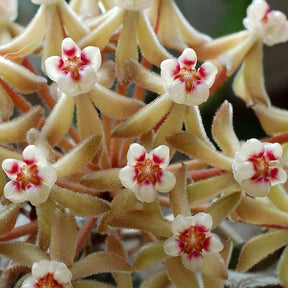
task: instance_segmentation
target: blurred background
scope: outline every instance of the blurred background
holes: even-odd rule
[[[202,32],[207,34],[214,38],[218,37],[242,30],[243,30],[242,19],[245,18],[247,6],[251,3],[251,0],[175,0],[175,2],[193,27]],[[247,139],[253,137],[264,137],[265,135],[252,109],[246,107],[242,100],[238,99],[233,93],[231,87],[233,76],[221,87],[218,92],[214,95],[201,107],[202,115],[204,119],[208,134],[210,133],[211,122],[216,109],[220,106],[224,99],[228,99],[232,104],[234,109],[234,120],[236,132],[240,139]],[[279,107],[288,109],[288,42],[270,47],[264,46],[264,67],[266,88],[273,104]],[[18,21],[22,24],[26,26],[37,10],[40,5],[35,5],[29,0],[19,0],[19,12]],[[288,0],[266,0],[273,10],[279,10],[288,15]]]

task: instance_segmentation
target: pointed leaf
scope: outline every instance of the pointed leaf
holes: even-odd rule
[[[104,251],[106,252],[96,252],[89,255],[78,261],[74,265],[70,270],[73,276],[73,279],[77,279],[86,277],[95,274],[107,272],[127,272],[131,271],[131,268],[127,261],[124,258],[113,252]]]
[[[127,228],[138,229],[150,232],[157,236],[162,236],[167,237],[171,236],[170,223],[169,221],[163,218],[156,214],[148,214],[143,211],[137,210],[132,210],[119,215],[112,218],[108,223],[110,227]]]
[[[207,179],[199,181],[192,183],[187,186],[187,192],[190,205],[190,206],[194,207],[200,204],[213,199],[215,197],[222,192],[227,188],[232,186],[235,185],[235,181],[233,175],[230,173],[224,173],[224,174]]]
[[[213,224],[212,229],[214,229],[219,226],[224,219],[229,215],[229,213],[233,211],[238,204],[240,202],[242,193],[239,191],[240,192],[235,192],[224,197],[222,197],[211,205],[205,212],[211,215],[213,220]]]
[[[161,44],[157,38],[147,18],[148,17],[145,17],[143,12],[141,12],[139,16],[138,21],[137,29],[139,45],[144,56],[149,62],[159,67],[162,61],[168,58],[174,58],[173,56],[169,54],[166,50]]]
[[[180,256],[176,257],[170,258],[166,260],[166,267],[168,275],[169,278],[174,285],[179,288],[191,288],[191,287],[195,288],[199,288],[198,280],[193,272],[187,269],[183,266],[182,261]]]
[[[217,280],[220,279],[227,279],[228,277],[228,271],[226,266],[220,254],[218,253],[210,253],[212,254],[208,254],[204,255],[204,265],[202,271],[202,273],[210,277],[216,278]]]
[[[122,244],[122,243],[119,238],[114,235],[108,233],[106,243],[106,247],[107,251],[113,252],[118,254],[120,256],[124,258],[127,258],[127,256],[124,248]]]
[[[67,267],[71,266],[75,255],[77,234],[77,225],[74,216],[70,213],[64,210],[55,209],[54,214],[51,230],[50,255],[51,260],[61,260],[61,262],[65,263]],[[63,239],[62,235],[65,235],[65,239]]]
[[[270,232],[263,234],[259,235],[249,240],[243,247],[241,251],[237,268],[238,271],[246,271],[248,270],[260,261],[283,246],[287,244],[288,240],[288,230],[279,230],[277,231]]]
[[[50,198],[57,202],[64,207],[70,209],[75,215],[87,217],[96,216],[104,213],[109,210],[109,204],[105,201],[96,197],[93,197],[89,195],[75,192],[60,187],[55,184],[51,191]]]
[[[75,98],[67,95],[63,93],[62,95],[47,118],[46,122],[42,129],[42,133],[47,139],[52,146],[56,145],[63,137],[68,130],[71,124],[72,120],[75,102]]]
[[[142,283],[140,287],[141,288],[166,288],[170,287],[171,282],[169,280],[166,273],[164,272],[158,272],[157,274],[149,275]]]
[[[225,101],[217,112],[213,120],[212,129],[213,138],[221,149],[227,156],[234,157],[236,151],[240,148],[240,144],[238,139],[234,131],[233,126],[233,114],[232,105],[227,101]]]
[[[92,187],[100,191],[104,191],[105,190],[109,191],[119,189],[123,186],[122,185],[119,176],[119,172],[120,168],[114,168],[110,169],[106,169],[93,172],[84,175],[81,179],[81,183],[89,187]]]
[[[288,228],[288,214],[278,209],[273,205],[264,199],[256,198],[252,198],[244,196],[241,201],[237,207],[235,211],[239,217],[240,217],[241,221],[256,225],[259,225],[264,227],[283,228]]]
[[[136,255],[134,261],[134,266],[135,270],[144,270],[150,268],[150,267],[166,260],[169,256],[164,252],[163,243],[159,242],[161,243],[155,243],[148,245],[144,246]]]
[[[186,216],[190,216],[191,214],[188,200],[187,195],[186,189],[187,177],[187,171],[186,166],[182,164],[182,166],[175,174],[176,180],[176,184],[174,188],[169,192],[169,196],[171,208],[175,217],[179,214],[185,215]]]
[[[286,189],[281,185],[277,185],[272,187],[270,192],[268,195],[268,197],[273,204],[279,209],[287,213],[288,213],[288,195]]]
[[[12,260],[17,262],[17,263],[31,268],[34,262],[38,262],[44,259],[48,259],[48,257],[45,252],[36,246],[33,245],[29,243],[21,242],[11,242],[9,243],[0,243],[0,254],[1,254],[7,257]]]
[[[98,84],[96,84],[93,89],[88,93],[95,105],[102,113],[115,119],[125,119],[130,117],[144,106],[144,103],[135,99],[126,97],[118,94],[117,93],[102,86]],[[117,109],[114,108],[117,107]]]
[[[8,121],[11,117],[13,114],[14,108],[14,104],[8,92],[5,88],[5,84],[0,81],[0,117],[1,121]]]
[[[122,124],[116,128],[112,134],[112,137],[135,137],[146,133],[154,128],[169,111],[173,104],[173,103],[166,95],[162,95],[147,105],[137,112],[130,118]]]
[[[232,160],[216,150],[211,148],[208,144],[198,137],[188,132],[181,132],[166,138],[167,142],[173,147],[189,156],[194,157],[203,161],[206,163],[219,168],[231,171],[232,167]]]
[[[14,119],[8,122],[6,122],[0,123],[0,141],[3,142],[16,142],[25,140],[27,131],[33,127],[37,127],[39,123],[44,111],[42,107],[38,106],[33,106],[29,111]]]
[[[254,110],[258,118],[263,129],[266,133],[271,135],[279,133],[287,132],[288,122],[288,112],[287,110],[278,108],[279,107],[271,106],[267,107],[267,106],[259,104],[257,104],[253,106],[253,110]]]
[[[1,77],[5,79],[14,89],[25,94],[33,92],[38,90],[41,86],[46,85],[46,81],[47,82],[45,78],[34,74],[29,70],[20,65],[5,58],[0,56],[0,63]]]
[[[34,51],[38,46],[43,38],[45,34],[46,28],[46,5],[41,5],[33,19],[30,22],[30,23],[23,32],[6,44],[2,45],[0,48],[0,55],[5,55],[6,58],[12,59],[24,57]],[[27,84],[25,81],[21,84]],[[1,73],[3,71],[1,68]]]
[[[74,173],[89,163],[98,150],[101,143],[101,136],[97,135],[93,135],[88,138],[76,146],[70,151],[54,163],[53,162],[53,167],[56,169],[58,178],[64,177]]]
[[[6,206],[2,206],[1,208],[0,215],[0,235],[4,235],[11,231],[14,227],[18,216],[19,210],[21,207],[21,205],[12,203],[12,204]]]
[[[130,59],[138,60],[137,37],[136,30],[137,32],[137,22],[139,13],[134,11],[126,10],[124,18],[123,26],[118,42],[115,56],[116,60],[116,68],[117,78],[120,83],[129,83],[129,77],[127,71],[126,65],[126,61]],[[129,43],[129,45],[126,44]]]

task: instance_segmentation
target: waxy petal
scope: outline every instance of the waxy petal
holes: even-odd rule
[[[18,160],[12,159],[5,159],[2,163],[2,168],[7,175],[11,180],[16,180],[17,176],[17,175],[20,171],[23,164],[23,162]]]
[[[101,53],[99,48],[97,47],[89,46],[85,48],[84,48],[81,53],[81,60],[85,62],[86,62],[92,66],[95,72],[97,72],[101,65],[102,60],[101,59]]]
[[[72,59],[75,57],[80,57],[81,53],[81,51],[79,47],[76,44],[71,38],[66,38],[64,39],[63,39],[61,48],[62,52],[62,56],[63,60],[67,60]]]
[[[158,165],[163,169],[164,169],[168,166],[170,159],[169,153],[170,153],[169,147],[166,145],[160,145],[154,149],[148,154],[151,159],[153,162],[153,163]]]
[[[271,183],[268,179],[263,177],[263,178],[255,180],[252,180],[248,179],[241,182],[241,187],[245,192],[251,196],[256,197],[264,197],[268,195],[271,189]]]
[[[182,252],[181,242],[178,240],[174,238],[170,238],[166,240],[164,244],[164,251],[167,255],[177,257],[175,256],[179,256]]]
[[[213,221],[211,216],[209,214],[202,212],[201,212],[189,218],[194,220],[193,221],[191,224],[193,223],[197,229],[198,231],[202,233],[207,232],[211,230]]]
[[[186,67],[188,67],[194,69],[196,65],[197,61],[197,57],[195,52],[194,50],[190,48],[186,48],[178,58],[179,63],[180,61],[181,68]]]
[[[196,272],[202,271],[201,270],[204,264],[203,257],[200,253],[196,252],[192,252],[191,254],[182,254],[181,256],[183,265],[184,265],[186,269]]]
[[[138,162],[142,162],[146,157],[146,151],[143,146],[139,145],[141,144],[134,143],[130,145],[127,155],[127,165],[132,166],[136,164]]]
[[[240,183],[241,182],[246,179],[248,179],[252,177],[255,173],[254,167],[252,163],[253,162],[247,161],[246,162],[234,163],[232,165],[233,174],[236,181]]]
[[[202,64],[197,71],[197,75],[206,83],[209,88],[212,86],[215,80],[216,75],[218,71],[217,67],[213,64],[209,62],[206,62]]]
[[[174,81],[173,81],[169,87],[167,88],[169,96],[175,103],[182,104],[186,104],[186,92],[185,82],[183,82],[178,79]]]
[[[268,143],[264,142],[263,144],[265,148],[265,151],[264,156],[267,161],[271,161],[278,160],[282,155],[282,146],[278,143]]]
[[[61,74],[62,73],[60,68],[63,64],[63,61],[61,57],[57,56],[52,56],[48,58],[47,58],[44,63],[46,73],[49,78],[54,81],[57,81],[57,79]]]
[[[206,102],[209,96],[209,88],[205,81],[198,80],[193,82],[191,93],[187,93],[186,96],[186,102],[185,104],[189,106],[193,106],[203,104],[201,103]]]
[[[161,76],[162,78],[165,82],[170,84],[174,79],[175,75],[180,71],[180,65],[178,61],[173,59],[167,59],[163,61],[162,61],[160,66],[161,72]]]
[[[28,165],[35,164],[39,164],[46,163],[45,155],[41,152],[41,150],[34,145],[29,145],[23,150],[22,157],[23,161]]]
[[[157,183],[156,184],[156,190],[160,192],[167,192],[171,191],[174,187],[176,183],[176,179],[174,175],[174,174],[169,171],[162,171]]]
[[[51,188],[55,183],[57,179],[57,175],[56,170],[55,168],[51,166],[46,164],[43,164],[37,168],[38,172],[38,175],[47,186]]]
[[[137,199],[142,202],[150,203],[154,201],[156,196],[156,191],[154,185],[149,181],[145,181],[139,184],[136,184],[134,193]]]
[[[268,176],[272,186],[279,184],[284,183],[287,181],[287,173],[284,169],[276,167],[271,167],[268,172],[269,176]]]
[[[222,251],[223,247],[224,247],[220,239],[216,234],[212,233],[210,233],[210,234],[204,241],[204,248],[207,254],[208,253],[216,253]]]
[[[240,160],[246,161],[248,158],[258,156],[259,154],[259,156],[263,155],[264,151],[264,147],[263,143],[256,139],[253,138],[246,141],[240,148],[240,149],[236,154],[235,159]]]
[[[27,197],[25,191],[21,189],[18,182],[14,181],[9,181],[4,187],[4,196],[11,201],[15,203],[21,203],[27,200]]]
[[[174,234],[179,234],[189,228],[190,223],[189,221],[189,217],[186,217],[182,215],[178,215],[173,221],[171,224],[171,230],[173,233]]]
[[[43,183],[41,186],[37,186],[33,184],[28,184],[25,190],[27,196],[27,200],[31,202],[32,205],[36,206],[42,203],[46,202],[46,201],[48,198],[51,191],[51,187],[48,186]]]
[[[123,186],[132,190],[136,189],[135,188],[135,183],[136,185],[135,179],[137,174],[135,168],[130,166],[125,166],[124,168],[120,169],[119,173],[119,177]]]

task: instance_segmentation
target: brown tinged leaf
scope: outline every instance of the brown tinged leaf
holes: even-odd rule
[[[60,261],[66,264],[67,267],[70,267],[73,263],[76,248],[77,230],[77,225],[74,217],[71,213],[64,210],[55,209],[52,222],[51,232],[50,247],[50,259],[53,260]],[[65,236],[65,239],[62,237]]]
[[[219,253],[210,253],[203,256],[204,264],[202,269],[202,273],[210,277],[216,278],[217,280],[220,279],[227,279],[228,277],[228,270],[224,261]]]
[[[115,119],[125,119],[130,117],[143,107],[144,103],[138,100],[120,95],[115,92],[104,87],[98,84],[95,84],[94,88],[88,93],[95,105],[102,113]],[[117,109],[114,108],[117,107]]]
[[[279,230],[277,231],[270,232],[263,234],[254,237],[244,244],[240,254],[238,264],[236,269],[239,271],[247,271],[260,261],[283,246],[287,244],[288,240],[288,230]]]
[[[194,207],[207,201],[211,200],[226,189],[227,189],[234,186],[235,185],[235,181],[233,176],[232,173],[224,173],[224,174],[207,179],[198,181],[187,185],[187,193],[189,202],[191,207]],[[239,189],[237,188],[235,187],[235,189]]]
[[[119,172],[120,168],[110,168],[112,169],[101,170],[93,172],[86,174],[81,178],[80,182],[86,186],[95,188],[97,190],[102,191],[106,190],[109,191],[118,189],[122,188],[122,184],[119,177]]]
[[[106,60],[105,62],[101,64],[101,66],[97,72],[97,84],[104,87],[109,89],[112,86],[115,79],[115,63],[111,60]]]
[[[53,163],[53,166],[56,170],[58,178],[64,177],[73,174],[81,168],[88,164],[99,149],[100,150],[102,137],[98,135],[92,135],[73,148],[73,149]]]
[[[24,265],[31,268],[34,262],[38,262],[45,259],[49,259],[45,252],[36,246],[33,245],[29,243],[23,242],[11,242],[9,243],[0,243],[0,254],[1,254],[18,263],[19,264]]]
[[[105,284],[105,283],[93,280],[80,280],[76,281],[73,281],[72,284],[73,288],[111,288],[111,285],[109,284]]]
[[[163,243],[161,242],[157,242],[159,243],[154,243],[144,246],[136,255],[134,259],[134,269],[137,270],[145,270],[151,267],[152,266],[164,261],[170,257],[164,252]]]
[[[3,81],[0,81],[0,119],[2,121],[8,121],[13,114],[14,110],[14,104],[8,92],[5,88],[4,83],[1,83]]]
[[[164,272],[158,272],[158,273],[151,275],[148,276],[141,284],[140,288],[166,288],[170,287],[171,283],[168,278],[166,273]]]
[[[240,201],[241,199],[241,195],[242,195],[241,191],[239,191],[230,194],[224,197],[222,197],[212,204],[205,212],[211,215],[213,220],[213,224],[212,229],[214,229],[219,226],[224,219],[229,215],[229,213],[233,211]]]
[[[146,133],[154,128],[165,116],[169,111],[173,104],[172,100],[168,99],[167,95],[162,95],[150,103],[145,106],[137,112],[131,117],[123,123],[118,126],[112,133],[112,137],[135,137]]]
[[[138,210],[130,210],[125,213],[118,215],[114,217],[108,221],[108,225],[112,227],[123,228],[127,228],[138,229],[150,232],[157,237],[171,237],[170,223],[169,221],[161,217],[157,214],[148,214],[144,211]]]
[[[191,271],[185,268],[182,263],[181,256],[177,256],[179,257],[173,257],[166,260],[166,267],[169,279],[176,287],[181,288],[192,288],[190,287],[196,288],[200,288],[198,281],[194,273]]]
[[[190,216],[191,214],[186,190],[187,182],[187,171],[186,167],[183,163],[181,167],[175,174],[176,180],[176,184],[174,188],[169,192],[169,196],[171,208],[175,217],[179,214],[181,214],[185,216]]]
[[[235,211],[238,216],[242,222],[248,223],[265,227],[271,227],[281,229],[288,227],[288,214],[278,209],[267,199],[256,198],[252,198],[247,196],[243,196],[241,201],[237,207]]]
[[[179,151],[184,153],[189,156],[195,158],[200,159],[206,163],[219,168],[231,171],[232,167],[232,159],[227,157],[215,149],[213,149],[205,142],[200,138],[188,132],[181,132],[172,136],[166,137],[166,141],[173,147]]]
[[[44,111],[42,107],[38,106],[34,106],[27,112],[10,121],[6,122],[0,123],[0,141],[3,142],[18,142],[23,141],[25,140],[27,131],[32,128],[38,126],[39,122],[43,115]]]
[[[268,195],[268,197],[273,204],[279,209],[287,213],[288,213],[288,195],[286,189],[281,185],[276,185],[272,187],[270,192]]]
[[[109,272],[130,272],[132,269],[126,260],[126,259],[113,252],[106,251],[104,252],[96,252],[89,255],[78,261],[74,264],[70,270],[73,276],[72,279],[78,279],[93,275],[94,274]]]
[[[18,217],[19,209],[20,209],[22,205],[12,203],[10,204],[2,207],[0,213],[0,235],[4,235],[11,231],[14,227],[17,219]]]
[[[80,216],[86,217],[90,217],[100,215],[106,212],[110,209],[109,203],[103,200],[96,197],[93,197],[89,195],[74,192],[64,188],[54,185],[50,195],[50,199],[71,210],[73,214]]]
[[[212,125],[212,132],[213,138],[216,142],[222,151],[228,156],[233,158],[236,152],[240,147],[240,143],[237,137],[233,128],[233,112],[232,105],[228,101],[224,101],[220,108],[214,117]]]
[[[288,247],[287,245],[282,253],[278,263],[277,271],[279,276],[279,278],[281,282],[284,287],[288,287],[288,275],[287,271],[288,259]]]
[[[68,130],[70,126],[72,121],[75,103],[75,97],[73,97],[63,94],[58,101],[49,115],[42,129],[42,133],[47,139],[52,146],[54,146],[63,138],[65,134]]]

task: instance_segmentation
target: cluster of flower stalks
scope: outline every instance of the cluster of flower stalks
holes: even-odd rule
[[[130,288],[134,287],[149,288],[177,287],[182,288],[223,287],[236,271],[244,273],[269,256],[269,263],[279,286],[288,287],[288,186],[286,182],[288,167],[288,111],[273,106],[266,91],[263,75],[263,45],[271,46],[288,40],[288,22],[284,14],[269,7],[265,0],[253,0],[248,7],[242,31],[214,39],[194,29],[185,18],[173,0],[31,0],[39,9],[26,27],[17,24],[17,0],[0,0],[0,164],[0,288]],[[263,139],[239,140],[233,128],[233,106],[225,100],[215,113],[211,129],[213,141],[206,135],[199,106],[210,98],[223,82],[231,76],[233,80],[233,91],[248,107],[252,107],[267,136]],[[258,227],[257,232],[244,243],[238,221],[244,227]],[[147,95],[155,94],[154,100],[147,104]],[[185,161],[177,162],[181,153],[186,155]],[[230,252],[241,244],[239,254]]]

